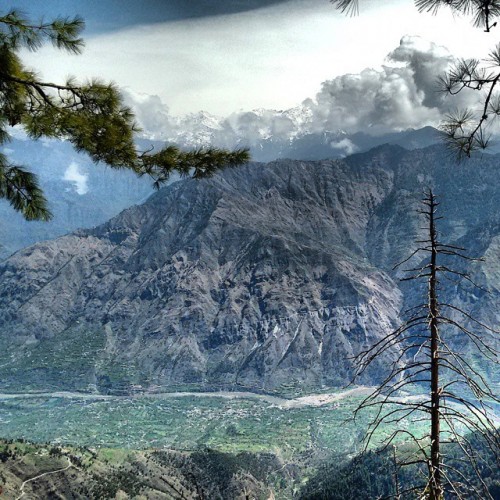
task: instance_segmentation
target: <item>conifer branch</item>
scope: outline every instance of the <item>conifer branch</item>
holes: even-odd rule
[[[48,42],[58,48],[77,54],[81,52],[83,41],[80,35],[85,25],[80,18],[57,18],[50,22],[31,23],[18,12],[14,10],[0,17],[0,145],[9,139],[6,126],[20,126],[35,140],[42,137],[67,139],[77,151],[87,153],[95,163],[103,162],[113,168],[131,170],[137,174],[151,176],[157,189],[165,183],[173,172],[198,179],[212,175],[220,169],[240,165],[250,160],[248,150],[238,149],[234,151],[212,148],[184,151],[170,145],[157,152],[150,151],[138,152],[134,143],[134,133],[139,131],[130,109],[123,105],[122,98],[115,85],[96,80],[81,84],[70,78],[64,85],[40,80],[35,74],[24,67],[18,55],[19,49],[24,47],[34,51]],[[21,211],[26,218],[47,220],[50,216],[43,194],[34,176],[24,169],[9,166],[4,161],[0,166],[2,170],[0,196],[8,199],[14,209]]]

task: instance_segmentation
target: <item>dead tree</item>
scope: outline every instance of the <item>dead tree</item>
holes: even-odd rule
[[[463,247],[441,243],[437,229],[437,221],[442,218],[436,215],[438,201],[430,189],[423,200],[424,209],[418,211],[426,220],[425,239],[417,241],[418,247],[411,255],[396,267],[424,255],[419,266],[405,271],[411,273],[401,281],[425,280],[427,289],[425,301],[405,313],[410,316],[401,326],[373,345],[360,352],[355,358],[356,378],[364,372],[374,360],[389,356],[392,360],[389,373],[373,393],[366,397],[355,411],[355,417],[363,410],[371,409],[375,416],[370,421],[365,440],[365,450],[373,443],[375,433],[387,425],[396,429],[383,441],[383,450],[401,441],[413,444],[410,452],[403,452],[397,467],[414,466],[422,476],[422,483],[411,485],[405,489],[398,486],[395,495],[399,498],[418,498],[422,500],[441,500],[446,496],[462,499],[493,499],[481,476],[475,451],[470,441],[471,433],[479,434],[489,448],[498,456],[500,440],[489,401],[500,402],[485,378],[465,353],[450,342],[450,337],[455,333],[461,333],[463,343],[467,342],[487,360],[498,364],[498,352],[486,338],[499,333],[457,306],[443,301],[439,296],[441,279],[460,279],[476,285],[468,274],[447,265],[446,258],[453,258],[469,261],[479,260],[467,256]],[[477,475],[476,485],[469,479],[445,451],[445,446],[452,444],[460,449],[459,463],[466,463]],[[404,421],[419,425],[426,430],[419,434],[415,427],[406,429]],[[413,397],[403,397],[402,389],[413,391]],[[426,388],[426,394],[422,395],[422,388]]]

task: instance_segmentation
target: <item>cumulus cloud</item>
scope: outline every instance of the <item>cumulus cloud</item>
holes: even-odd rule
[[[436,83],[438,75],[443,74],[453,62],[454,58],[445,48],[417,37],[404,36],[401,40],[400,45],[387,56],[387,63],[380,70],[366,69],[358,74],[346,74],[325,82],[314,100],[309,102],[314,115],[314,128],[333,130],[340,128],[352,131],[369,131],[377,133],[439,123],[443,113],[448,110],[450,104],[443,93],[439,92]]]
[[[275,139],[280,140],[293,138],[303,130],[294,109],[283,111],[269,110],[262,109],[249,112],[244,112],[234,113],[221,122],[221,129],[216,136],[220,141],[231,142],[243,142],[247,145],[254,145],[263,140],[270,140]]]
[[[87,181],[88,179],[88,175],[84,174],[79,171],[79,165],[75,162],[71,162],[70,164],[64,173],[63,180],[73,183],[75,189],[78,195],[85,195],[88,191]]]
[[[242,144],[252,146],[263,140],[289,140],[299,135],[328,131],[335,132],[342,130],[352,133],[360,131],[376,134],[438,124],[446,112],[453,108],[469,104],[470,95],[461,95],[451,100],[437,89],[436,78],[448,69],[455,59],[446,48],[414,36],[406,36],[401,39],[399,46],[389,53],[383,66],[378,69],[367,68],[356,74],[345,74],[323,82],[320,91],[312,98],[308,98],[295,108],[280,111],[264,109],[234,113],[221,120],[204,113],[191,114],[181,118],[172,117],[167,107],[158,96],[141,95],[130,92],[125,94],[136,114],[140,124],[151,136],[164,138],[181,143],[200,145],[207,140],[216,146],[231,147]],[[332,148],[341,150],[348,154],[354,153],[353,146],[344,140],[331,144]]]
[[[136,121],[140,128],[152,139],[165,139],[171,134],[175,126],[173,122],[174,118],[170,114],[168,106],[164,103],[158,95],[152,95],[136,92],[129,88],[122,89],[122,92],[125,104],[133,109]]]
[[[350,155],[354,153],[358,150],[357,146],[348,138],[344,138],[339,141],[331,141],[330,146],[334,149],[342,151],[345,156]]]
[[[402,63],[406,69],[410,71],[414,85],[417,91],[421,92],[423,97],[422,104],[428,107],[441,107],[444,101],[443,96],[436,87],[436,77],[444,72],[453,63],[454,59],[446,48],[425,40],[419,37],[406,36],[401,39],[400,45],[388,55],[388,59],[393,62]]]

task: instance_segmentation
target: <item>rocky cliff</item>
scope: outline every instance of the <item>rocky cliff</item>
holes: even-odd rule
[[[0,266],[0,350],[5,353],[0,368],[1,390],[66,388],[110,392],[195,386],[204,388],[243,387],[259,390],[315,389],[346,384],[352,375],[352,355],[388,333],[398,324],[403,303],[412,301],[414,290],[400,287],[392,266],[410,252],[421,224],[415,212],[423,189],[431,184],[441,198],[444,220],[441,227],[444,240],[461,242],[489,260],[472,269],[478,279],[494,290],[486,299],[459,281],[445,292],[492,325],[499,322],[500,283],[498,279],[500,228],[495,214],[500,203],[500,186],[497,181],[500,157],[484,157],[458,167],[440,146],[410,152],[395,146],[385,146],[342,160],[311,162],[283,160],[266,164],[250,164],[201,181],[184,180],[157,192],[144,204],[127,210],[104,225],[33,246],[18,252]],[[384,358],[359,382],[370,383],[382,377],[388,361]]]
[[[130,205],[144,202],[153,192],[152,181],[146,177],[139,178],[132,172],[114,170],[102,165],[94,165],[85,154],[75,152],[69,143],[62,141],[35,141],[26,139],[15,139],[1,150],[13,163],[26,166],[37,175],[48,200],[50,208],[54,216],[50,222],[25,221],[21,215],[15,212],[6,200],[0,199],[0,259],[6,258],[19,249],[43,240],[51,239],[81,228],[89,228],[103,223]],[[312,160],[343,157],[350,152],[365,151],[375,146],[386,143],[401,145],[410,150],[435,143],[438,139],[437,131],[430,127],[379,136],[371,136],[361,133],[348,135],[342,132],[304,135],[294,139],[284,138],[279,140],[275,138],[259,139],[255,144],[244,137],[228,142],[218,141],[216,135],[218,128],[209,118],[207,125],[202,119],[199,132],[171,137],[171,142],[185,149],[193,149],[215,145],[228,148],[241,147],[250,147],[252,158],[258,161],[269,161],[278,158],[291,158]],[[147,139],[138,139],[139,150],[160,149],[165,143]],[[197,128],[194,123],[186,123],[186,129]]]

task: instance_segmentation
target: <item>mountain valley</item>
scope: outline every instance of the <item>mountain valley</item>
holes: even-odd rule
[[[2,392],[72,390],[119,394],[195,389],[200,390],[236,389],[287,394],[347,385],[353,375],[352,355],[388,333],[402,321],[400,311],[413,303],[419,293],[397,282],[402,272],[391,268],[409,254],[419,236],[419,193],[431,185],[440,196],[442,213],[445,217],[439,228],[444,239],[467,247],[472,255],[488,258],[485,263],[473,263],[470,268],[476,280],[491,291],[485,296],[463,279],[445,286],[448,301],[464,308],[488,325],[498,324],[498,221],[499,190],[495,184],[498,157],[486,155],[458,167],[441,145],[411,152],[396,146],[383,146],[344,159],[315,162],[280,160],[266,164],[253,163],[201,181],[184,180],[160,190],[144,204],[124,211],[106,224],[23,249],[0,265],[1,349],[7,354],[0,368]],[[382,378],[386,364],[383,358],[357,382],[371,385]],[[491,381],[498,383],[498,372],[484,367]]]

